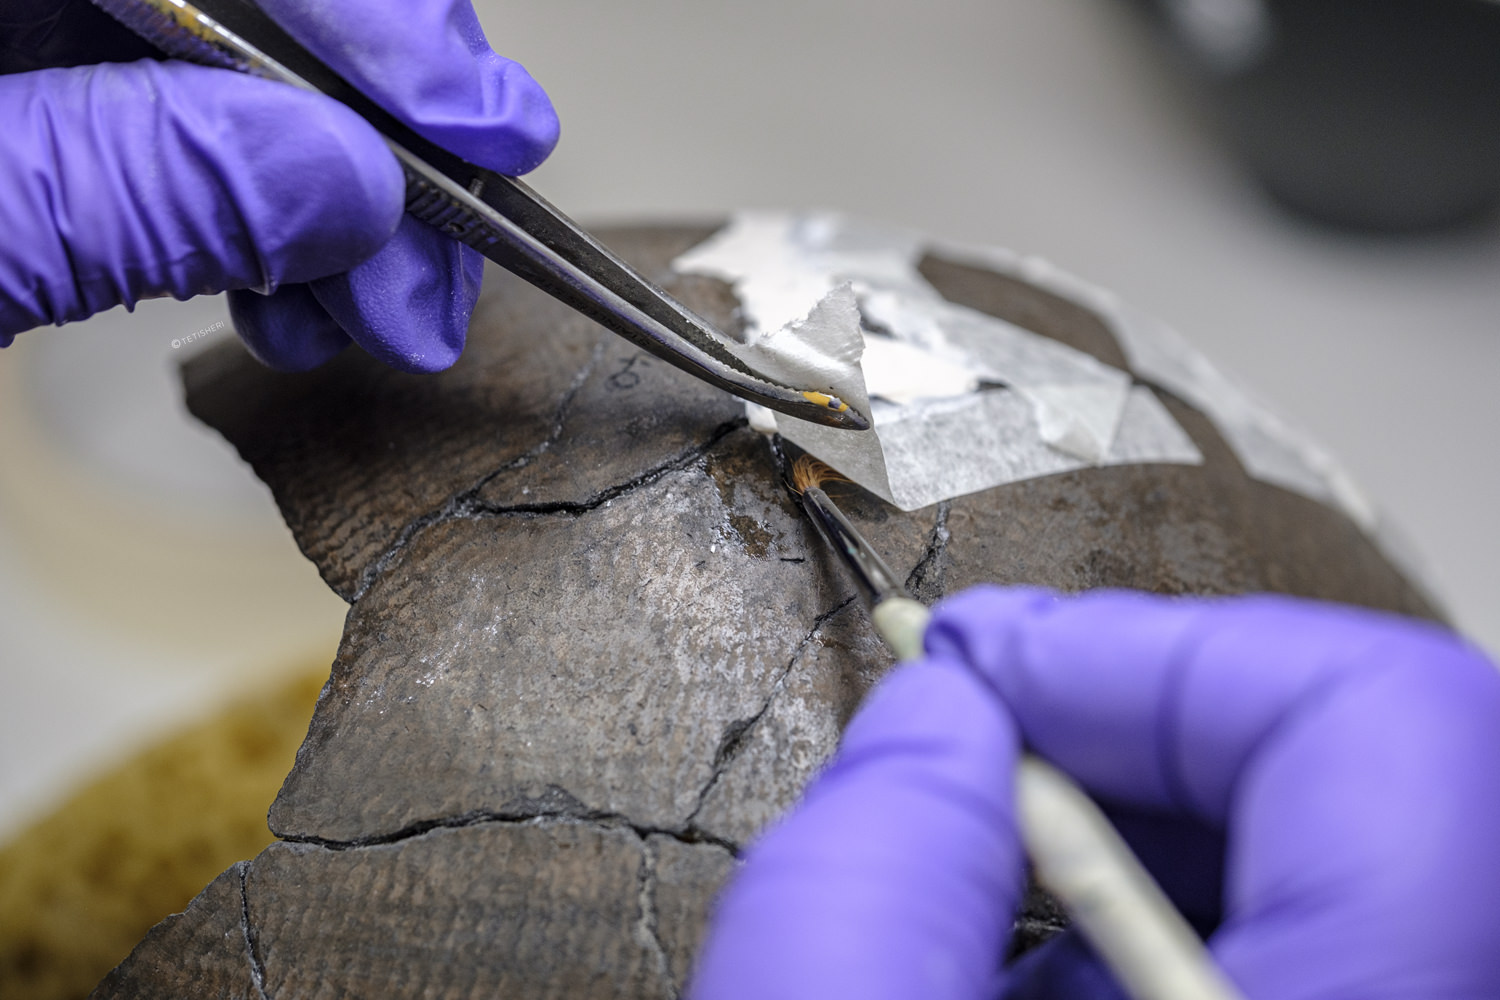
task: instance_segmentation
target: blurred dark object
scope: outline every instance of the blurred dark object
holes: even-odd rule
[[[123,26],[88,0],[0,0],[0,74],[26,72],[49,68],[84,65],[101,62],[128,62],[144,58],[161,58],[160,51]]]
[[[1377,231],[1409,232],[1469,223],[1492,212],[1500,198],[1500,4],[1491,0],[1130,0],[1159,26],[1194,78],[1216,106],[1230,143],[1248,168],[1275,199],[1295,211],[1334,225]]]

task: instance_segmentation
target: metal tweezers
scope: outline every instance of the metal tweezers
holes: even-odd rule
[[[768,376],[726,349],[722,334],[629,266],[519,180],[478,167],[422,138],[306,50],[249,0],[93,0],[99,7],[173,57],[274,79],[333,97],[356,111],[381,133],[402,165],[406,180],[406,211],[466,245],[659,358],[737,396],[805,420],[846,429],[868,429],[868,420],[824,387],[798,387]]]

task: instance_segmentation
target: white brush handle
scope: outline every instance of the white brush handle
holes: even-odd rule
[[[1051,765],[1031,755],[1021,757],[1016,780],[1020,831],[1040,883],[1057,897],[1088,941],[1134,1000],[1242,1000],[1242,996],[1212,960],[1206,948],[1100,810],[1071,779]],[[901,660],[915,660],[923,654],[922,639],[930,613],[924,605],[905,597],[892,597],[878,603],[871,614],[876,629]]]

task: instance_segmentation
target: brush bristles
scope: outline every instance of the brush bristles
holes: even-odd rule
[[[795,460],[792,467],[792,486],[798,496],[810,488],[821,486],[824,482],[851,482],[847,478],[839,474],[829,466],[806,453]]]

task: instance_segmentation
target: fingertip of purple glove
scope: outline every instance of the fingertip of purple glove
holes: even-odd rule
[[[957,596],[937,606],[925,641],[932,654],[950,656],[981,675],[1013,712],[1029,745],[1101,795],[1142,806],[1188,811],[1209,823],[1223,822],[1241,767],[1279,720],[1350,675],[1408,673],[1413,692],[1408,711],[1448,711],[1456,724],[1475,713],[1495,715],[1500,694],[1500,676],[1482,656],[1442,627],[1387,613],[1278,595],[1255,595],[1233,598],[1170,598],[1138,592],[1100,591],[1069,597],[1032,589],[984,587]]]
[[[991,810],[990,821],[1009,822],[1014,775],[1003,764],[1019,755],[1019,735],[1013,718],[964,664],[941,655],[898,668],[878,683],[845,729],[837,755],[808,795],[814,798],[846,783],[875,780],[891,788],[910,781],[921,794],[941,789],[976,808]]]
[[[537,168],[553,152],[560,138],[560,120],[550,98],[539,84],[521,64],[489,51],[479,57],[484,115],[473,122],[455,121],[432,123],[429,127],[448,148],[473,162],[509,176],[523,175]]]
[[[463,0],[413,4],[400,0],[374,0],[360,5],[308,4],[293,0],[261,0],[261,7],[329,65],[426,138],[476,164],[511,176],[527,172],[539,165],[555,147],[559,135],[558,117],[545,91],[521,65],[492,51],[471,5]]]
[[[409,216],[402,220],[395,237],[368,260],[349,271],[313,282],[310,287],[319,303],[362,349],[392,368],[411,373],[434,373],[451,367],[461,355],[483,276],[484,259],[477,253]]]
[[[349,337],[317,302],[307,285],[287,285],[268,295],[250,290],[235,290],[228,293],[229,312],[236,332],[254,357],[267,367],[286,372],[307,371],[326,363],[350,345]]]
[[[924,647],[929,654],[949,657],[971,665],[995,663],[1010,657],[1015,651],[1009,648],[1014,625],[1041,617],[1060,607],[1066,599],[1059,592],[1043,588],[1021,586],[1011,587],[983,584],[966,589],[935,604],[924,640]]]

